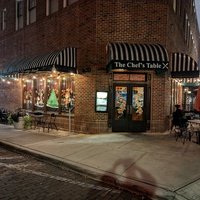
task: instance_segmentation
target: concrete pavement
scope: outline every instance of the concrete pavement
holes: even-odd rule
[[[108,181],[113,184],[132,190],[140,190],[146,193],[153,199],[200,200],[200,146],[193,142],[188,141],[183,145],[181,141],[175,141],[174,137],[168,134],[124,133],[110,133],[89,135],[87,134],[73,134],[62,131],[51,131],[50,134],[44,133],[40,129],[32,130],[17,130],[10,126],[0,124],[0,144],[8,145],[52,160],[58,164],[65,164],[73,169],[103,181]]]

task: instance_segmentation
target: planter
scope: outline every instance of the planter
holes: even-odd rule
[[[13,122],[15,130],[16,129],[23,129],[24,127],[24,121],[23,117],[19,117],[19,122]]]

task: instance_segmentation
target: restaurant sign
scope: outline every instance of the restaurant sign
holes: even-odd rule
[[[110,70],[117,69],[135,70],[141,69],[146,70],[153,70],[151,69],[158,70],[167,71],[169,67],[169,62],[151,62],[153,61],[149,62],[147,61],[143,62],[131,61],[111,61],[108,66]]]

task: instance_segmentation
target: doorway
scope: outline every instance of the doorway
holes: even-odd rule
[[[147,127],[147,116],[149,112],[149,110],[150,104],[148,107],[146,102],[147,96],[147,85],[145,84],[134,84],[132,83],[128,84],[118,83],[120,84],[115,83],[113,86],[113,106],[112,131],[115,132],[142,132],[146,131]]]

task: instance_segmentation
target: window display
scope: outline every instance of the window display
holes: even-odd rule
[[[45,83],[45,79],[39,79],[35,80],[36,85],[35,83],[35,86],[34,101],[35,109],[43,110],[44,106],[44,99]]]
[[[75,94],[74,96],[75,89],[74,82],[73,78],[69,77],[67,78],[63,78],[61,82],[61,112],[69,112],[69,110],[72,112],[74,112],[74,108]]]
[[[47,107],[47,111],[57,111],[59,107],[59,97],[58,99],[59,93],[59,79],[55,78],[48,78],[47,81],[47,105],[46,103]]]
[[[23,93],[24,98],[23,105],[24,103],[24,108],[30,110],[28,109],[32,109],[32,99],[33,99],[32,95],[33,85],[32,80],[26,80],[24,84],[24,88]]]
[[[75,86],[74,77],[70,75],[66,76],[54,75],[50,75],[45,77],[38,76],[38,77],[34,76],[23,82],[24,86],[23,94],[24,98],[23,103],[23,108],[26,109],[35,110],[50,111],[62,113],[69,113],[69,110],[72,114],[74,112],[75,90]]]
[[[132,90],[132,108],[133,106],[132,120],[135,120],[142,121],[144,117],[143,112],[144,112],[143,108],[144,110],[144,87],[133,87]]]
[[[115,98],[115,118],[116,120],[125,118],[126,114],[127,100],[127,87],[118,86],[116,87]]]

